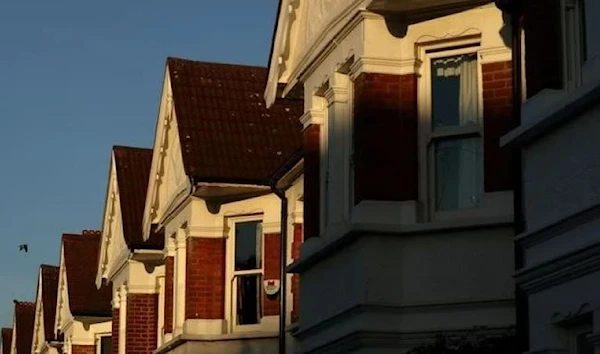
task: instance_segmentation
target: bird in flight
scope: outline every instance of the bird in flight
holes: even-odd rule
[[[25,251],[23,252],[28,253],[28,245],[26,244],[23,244],[19,245],[19,251]]]

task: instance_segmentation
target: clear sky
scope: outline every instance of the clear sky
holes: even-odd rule
[[[0,175],[0,326],[12,324],[12,300],[34,301],[38,268],[41,263],[57,265],[59,258],[60,237],[63,232],[78,232],[84,229],[99,229],[101,222],[111,146],[115,144],[151,147],[166,56],[173,56],[201,60],[266,66],[278,0],[177,0],[169,1],[147,0],[105,0],[101,1],[61,0],[0,1],[0,150],[2,154]],[[27,254],[18,251],[18,244],[28,243],[30,248]]]

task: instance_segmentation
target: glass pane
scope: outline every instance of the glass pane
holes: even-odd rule
[[[261,275],[248,275],[246,276],[239,276],[237,279],[237,324],[240,325],[256,324],[260,323],[260,319],[262,314],[261,303]]]
[[[587,338],[587,336],[591,334],[591,332],[587,332],[589,333],[583,333],[578,335],[577,338],[577,354],[594,354],[594,348],[593,346]]]
[[[436,210],[447,210],[474,207],[480,203],[483,192],[483,173],[482,150],[482,141],[480,137],[473,137],[473,138],[451,139],[438,141],[435,145],[435,194]]]
[[[235,226],[235,270],[247,270],[260,269],[261,265],[262,257],[261,253],[262,249],[262,223],[258,221],[238,223]]]
[[[102,336],[100,342],[101,347],[100,350],[101,354],[110,354],[111,352],[112,337],[110,336]]]
[[[479,95],[477,73],[477,62],[475,54],[470,54],[437,59],[432,60],[431,68],[432,76],[432,128],[435,129],[454,126],[460,126],[472,124],[479,124]]]

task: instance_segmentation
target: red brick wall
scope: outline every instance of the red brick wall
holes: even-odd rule
[[[172,333],[173,329],[173,304],[174,288],[173,284],[174,280],[174,257],[170,256],[165,259],[165,285],[164,308],[164,333]]]
[[[319,235],[320,221],[320,129],[320,125],[310,125],[304,131],[303,145],[304,151],[304,208],[303,212],[305,224],[305,232],[306,238],[314,237]]]
[[[225,280],[225,239],[221,238],[189,238],[187,242],[185,308],[185,319],[224,319]]]
[[[512,67],[511,62],[496,62],[482,65],[483,83],[484,127],[484,183],[486,192],[491,192],[507,190],[511,190],[513,185],[512,174],[511,152],[509,148],[499,146],[499,139],[513,128],[512,107]]]
[[[296,322],[298,320],[299,300],[299,275],[295,273],[292,277],[291,289],[293,300],[292,305],[292,309],[291,318],[292,322]],[[292,245],[292,256],[293,260],[298,260],[300,257],[300,248],[303,241],[303,224],[298,223],[293,225],[294,229]]]
[[[81,345],[73,345],[71,349],[72,349],[72,354],[95,354],[95,348],[93,345],[89,346]]]
[[[155,350],[157,345],[158,300],[158,294],[127,294],[127,301],[126,336],[126,354],[148,354]]]
[[[280,279],[279,269],[280,265],[280,252],[281,238],[279,233],[274,233],[270,234],[264,234],[264,279]],[[267,298],[266,294],[263,295],[263,312],[264,316],[275,316],[280,314],[279,305],[280,295],[278,294],[276,298],[272,299]]]
[[[354,81],[354,167],[355,203],[365,200],[379,200],[398,201],[418,199],[418,150],[417,79],[416,75],[395,75],[363,73]]]
[[[120,309],[116,308],[112,310],[112,332],[111,349],[111,353],[114,354],[118,354],[119,342],[119,333],[120,313]]]

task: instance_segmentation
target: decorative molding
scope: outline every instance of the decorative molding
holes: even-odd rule
[[[531,248],[531,247],[561,235],[578,227],[596,220],[600,220],[600,204],[591,207],[575,213],[535,230],[527,232],[517,236],[515,240],[520,243],[526,248]]]
[[[310,109],[304,113],[300,118],[300,122],[302,123],[304,128],[314,124],[319,125],[323,125],[325,120],[325,112],[322,110],[312,109]]]
[[[336,314],[314,325],[306,327],[302,327],[295,333],[295,337],[300,338],[305,338],[315,333],[321,332],[328,328],[334,327],[342,323],[346,322],[359,315],[366,313],[376,313],[395,314],[399,315],[406,314],[417,314],[437,312],[466,311],[464,310],[474,311],[483,309],[498,308],[513,308],[515,305],[514,299],[490,299],[492,300],[474,301],[466,301],[447,303],[430,303],[401,305],[377,304],[361,304],[355,305]]]
[[[157,286],[154,284],[129,284],[128,289],[128,294],[134,295],[137,294],[157,294]]]
[[[353,352],[361,350],[361,352],[379,348],[384,349],[394,348],[400,353],[404,352],[424,343],[433,341],[439,335],[439,331],[435,331],[414,333],[388,332],[359,330],[336,339],[320,346],[297,351],[298,354],[339,354]],[[508,329],[506,328],[488,328],[480,330],[484,333],[490,335],[500,335]],[[472,332],[472,328],[468,329],[445,331],[446,334],[464,335]]]
[[[297,211],[290,213],[290,218],[293,224],[302,224],[304,220],[303,219],[303,211]]]
[[[227,238],[228,234],[228,227],[220,226],[221,227],[207,226],[191,226],[193,227],[188,227],[184,229],[186,238]]]
[[[516,280],[528,294],[535,293],[566,282],[583,276],[596,271],[600,271],[600,244],[576,251],[561,257],[556,258],[535,266],[531,266],[517,272],[516,276]]]
[[[324,97],[327,101],[329,105],[336,103],[347,103],[348,101],[348,88],[346,87],[336,86],[334,87],[329,87],[324,93]]]
[[[479,50],[479,55],[481,64],[485,64],[490,63],[512,61],[512,52],[510,48],[506,47],[495,47],[493,48],[488,48]]]
[[[371,73],[395,75],[418,74],[422,65],[422,61],[418,58],[402,59],[392,59],[368,57],[360,57],[354,62],[350,68],[350,76],[352,80],[354,80],[363,73]]]

